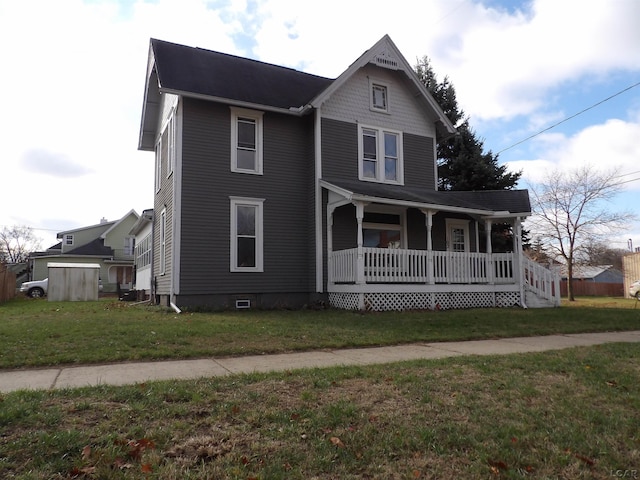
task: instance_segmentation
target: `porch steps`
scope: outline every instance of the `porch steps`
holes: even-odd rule
[[[525,286],[525,305],[529,308],[553,308],[558,306],[553,300],[544,298],[538,295],[531,289]]]

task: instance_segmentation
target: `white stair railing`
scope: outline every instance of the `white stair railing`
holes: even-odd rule
[[[560,306],[560,278],[559,274],[523,256],[523,275],[526,288],[537,296],[542,299],[547,300],[556,306]]]

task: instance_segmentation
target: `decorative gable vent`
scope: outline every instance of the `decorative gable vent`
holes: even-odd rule
[[[386,50],[385,50],[375,55],[373,61],[377,66],[393,70],[398,70],[400,65],[398,60]]]

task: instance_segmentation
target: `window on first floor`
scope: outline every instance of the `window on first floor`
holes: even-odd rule
[[[137,268],[140,269],[147,266],[151,265],[151,246],[152,242],[151,235],[146,235],[140,242],[135,245],[135,263]]]
[[[404,184],[403,169],[402,144],[402,132],[363,126],[359,127],[359,179],[363,180],[397,184]]]
[[[377,248],[390,248],[395,249],[404,248],[403,221],[403,215],[394,213],[365,212],[363,220],[363,246]]]
[[[230,222],[231,226],[230,245],[230,271],[235,272],[263,272],[263,205],[264,199],[260,199],[236,197],[230,197],[231,213]]]
[[[166,240],[167,235],[166,226],[166,209],[162,211],[160,217],[160,228],[159,257],[160,255],[159,264],[159,270],[161,275],[165,273],[166,267]]]

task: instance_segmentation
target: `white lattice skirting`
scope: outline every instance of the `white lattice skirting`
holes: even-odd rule
[[[329,293],[329,302],[332,307],[350,310],[387,311],[451,309],[509,307],[520,305],[520,295],[516,292],[465,292],[435,293],[415,292],[413,293]]]

